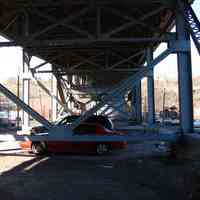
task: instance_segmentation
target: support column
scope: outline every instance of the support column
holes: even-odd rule
[[[23,79],[22,83],[23,91],[23,101],[28,105],[29,105],[30,91],[30,80],[28,76],[28,75],[30,68],[30,64],[31,56],[23,49],[22,57],[23,63]],[[24,17],[22,21],[24,22],[23,29],[24,36],[28,37],[29,33],[29,17],[27,13],[24,13]],[[22,125],[23,129],[26,129],[30,126],[29,121],[29,115],[25,112],[23,112],[23,121]]]
[[[189,133],[193,132],[193,102],[192,83],[192,79],[191,58],[191,52],[190,48],[185,51],[180,48],[179,48],[177,53],[178,63],[178,73],[179,93],[179,98],[180,104],[179,102],[180,108],[180,122],[181,128],[183,133]],[[177,9],[176,18],[176,28],[177,40],[179,44],[183,44],[189,42],[190,38],[189,33],[184,20],[184,17],[181,12]]]
[[[59,95],[61,101],[64,106],[66,105],[65,98],[63,90],[62,85],[60,78],[56,76],[57,86],[57,88]]]
[[[134,87],[132,93],[133,91],[132,105],[134,109],[133,115],[134,115],[137,122],[137,123],[141,123],[142,121],[142,111],[141,96],[141,81],[140,81],[137,86]]]
[[[30,101],[29,103],[30,97],[30,80],[28,76],[30,65],[30,58],[28,54],[23,50],[23,77],[22,84],[23,90],[22,88],[23,94],[23,101],[28,105],[30,105]],[[23,129],[27,129],[30,125],[29,120],[29,115],[25,112],[23,110]]]
[[[147,78],[147,95],[148,101],[147,99],[148,105],[148,123],[149,125],[153,125],[155,122],[155,105],[154,88],[154,73],[152,70],[152,74],[150,74]],[[149,48],[147,48],[146,52],[146,56],[147,66],[152,62],[153,58],[153,50],[150,46]]]
[[[52,121],[55,121],[57,118],[57,101],[56,99],[52,97],[51,101],[52,103],[52,107],[51,105],[52,109]],[[57,81],[54,75],[52,73],[51,83],[52,87],[51,85],[52,89],[52,92],[53,96],[57,96]]]

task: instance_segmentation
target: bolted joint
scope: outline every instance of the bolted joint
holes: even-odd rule
[[[174,32],[168,32],[164,33],[164,36],[163,36],[167,42],[171,42],[170,41],[172,42],[176,40],[176,33]]]
[[[153,69],[151,70],[149,70],[147,74],[147,77],[153,77],[154,76],[154,72]]]
[[[183,52],[190,52],[191,50],[191,45],[189,40],[176,40],[174,41],[169,41],[168,43],[168,47],[171,51],[172,53]]]

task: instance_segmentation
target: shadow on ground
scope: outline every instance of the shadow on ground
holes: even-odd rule
[[[2,200],[12,200],[16,199],[23,200],[38,200],[42,199],[55,200],[64,200],[68,199],[79,200],[104,200],[108,199],[139,200],[174,200],[180,199],[184,200],[189,199],[195,200],[200,198],[198,191],[200,187],[198,186],[199,182],[198,170],[200,166],[200,161],[185,161],[177,162],[171,161],[166,158],[156,157],[118,159],[112,156],[108,157],[60,155],[53,155],[46,157],[34,157],[30,160],[26,161],[7,171],[2,173],[0,177],[0,191]],[[9,159],[15,159],[9,155],[3,155]]]

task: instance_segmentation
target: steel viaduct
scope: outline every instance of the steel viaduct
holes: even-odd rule
[[[62,139],[81,140],[84,138],[72,138],[70,134],[72,129],[77,126],[80,122],[97,111],[105,113],[107,109],[112,108],[119,111],[122,115],[129,116],[130,113],[125,113],[121,108],[124,101],[124,97],[127,92],[132,92],[136,98],[131,104],[135,111],[135,116],[138,122],[141,122],[141,79],[147,76],[148,94],[148,123],[151,127],[155,122],[154,77],[154,67],[164,59],[171,54],[177,54],[178,76],[180,111],[180,124],[182,133],[193,133],[193,103],[192,84],[190,35],[192,38],[200,54],[200,24],[191,6],[194,1],[178,0],[142,0],[138,1],[128,0],[67,0],[42,0],[8,0],[6,1],[0,0],[0,33],[5,37],[9,39],[9,42],[1,42],[0,47],[11,46],[21,46],[23,49],[23,70],[25,74],[30,74],[45,91],[51,95],[51,93],[37,78],[37,73],[52,73],[56,79],[60,98],[53,96],[66,112],[71,112],[68,102],[73,95],[69,97],[69,89],[74,87],[78,90],[82,90],[86,85],[88,88],[87,93],[93,92],[91,88],[95,87],[98,92],[96,104],[85,112],[70,126],[66,128],[69,133],[69,137],[65,138],[64,134],[65,130],[61,127],[56,127],[50,122],[35,111],[28,105],[30,84],[28,78],[24,75],[23,84],[23,100],[19,99],[11,92],[0,83],[0,91],[24,110],[28,114],[24,114],[24,123],[28,124],[28,115],[30,115],[49,129],[49,136],[42,137],[53,140],[58,138]],[[38,66],[30,66],[31,56],[37,56],[46,61]],[[162,42],[167,44],[167,49],[155,58],[154,51]],[[52,70],[45,71],[42,67],[48,63],[52,63]],[[176,25],[176,31],[171,33],[171,29]],[[79,80],[79,84],[74,84],[73,79]],[[109,140],[117,140],[117,138],[106,138]],[[59,134],[52,134],[56,131]],[[97,140],[100,138],[91,138]]]

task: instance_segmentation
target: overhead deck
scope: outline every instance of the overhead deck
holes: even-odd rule
[[[56,1],[50,0],[8,0],[6,1],[0,0],[0,31],[14,43],[7,45],[19,45],[25,48],[31,55],[35,55],[48,61],[53,64],[53,72],[62,75],[77,74],[83,77],[87,74],[90,78],[92,83],[97,87],[112,86],[129,75],[139,70],[145,62],[145,49],[149,46],[157,47],[160,42],[170,40],[166,32],[170,29],[174,23],[174,12],[176,1],[152,0],[142,0],[138,1],[128,0],[106,0],[102,1],[74,0],[67,1],[61,0]],[[38,71],[42,73],[39,67],[34,72]]]

